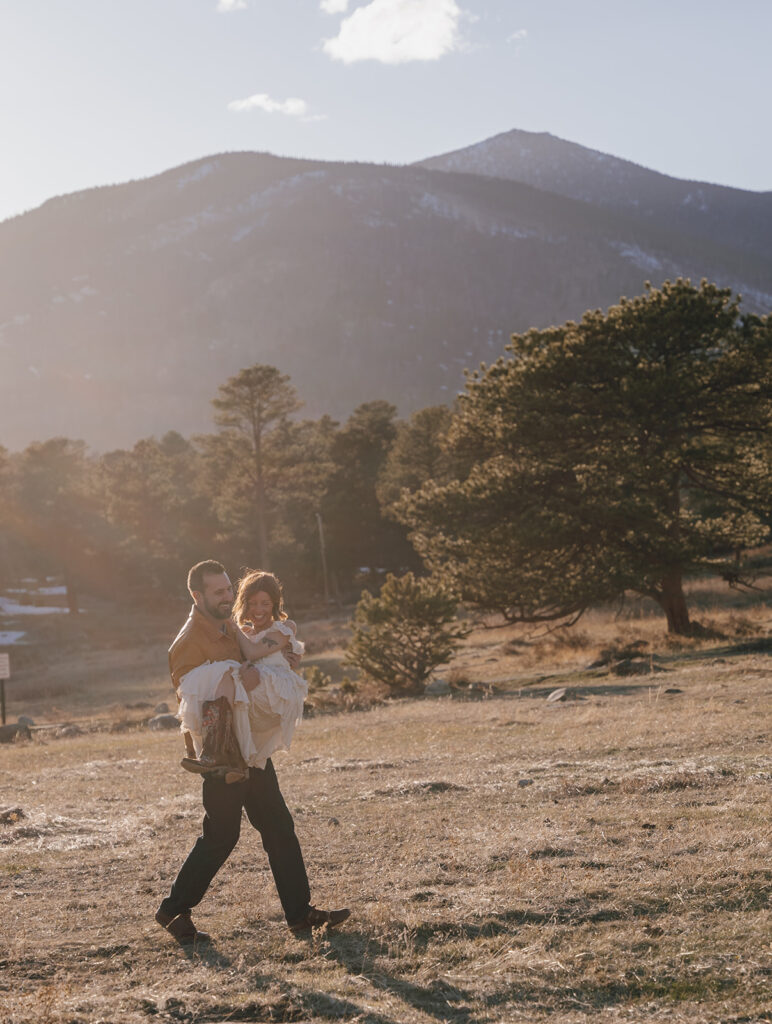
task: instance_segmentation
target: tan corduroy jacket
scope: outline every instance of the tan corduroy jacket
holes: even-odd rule
[[[243,658],[240,650],[235,627],[230,620],[226,620],[219,626],[209,621],[194,604],[188,618],[169,649],[169,670],[176,691],[182,677],[194,668],[209,662],[232,660],[241,662]],[[189,734],[185,732],[184,737],[189,756],[194,756],[192,740]]]

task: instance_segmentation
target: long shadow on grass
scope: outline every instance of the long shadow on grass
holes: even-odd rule
[[[209,1006],[206,1011],[206,1018],[212,1021],[252,1021],[264,1019],[279,1022],[297,1020],[298,1003],[307,1011],[315,1016],[332,1019],[355,1019],[365,1024],[401,1024],[397,1020],[374,1011],[367,1011],[355,1003],[317,990],[293,991],[288,990],[276,1001],[265,1003],[250,1003],[239,1007],[228,1004]],[[183,956],[192,963],[205,965],[214,969],[232,968],[235,962],[217,949],[213,942],[190,948],[182,948]],[[276,978],[260,973],[253,973],[249,979],[251,987],[258,991],[264,991],[277,982]]]
[[[637,903],[618,908],[588,905],[586,900],[568,901],[561,905],[541,911],[526,909],[509,911],[466,922],[454,921],[438,921],[412,927],[400,922],[394,922],[393,926],[396,931],[404,930],[409,936],[414,949],[422,953],[431,943],[459,939],[473,942],[479,939],[491,938],[506,934],[515,934],[519,926],[569,924],[575,926],[590,923],[625,921],[634,918],[650,919],[670,911],[673,907],[667,899],[663,898],[643,903]],[[369,947],[376,955],[383,952],[379,944],[370,938]]]
[[[395,995],[414,1008],[444,1021],[452,1021],[461,1024],[472,1024],[478,1018],[466,1007],[453,1004],[474,998],[471,993],[439,980],[427,986],[420,986],[385,971],[382,966],[374,963],[375,957],[387,958],[392,954],[388,946],[381,941],[363,933],[351,931],[330,936],[330,955],[341,964],[350,975],[365,977],[377,989]],[[412,939],[414,931],[405,927]]]
[[[663,681],[661,672],[645,676],[645,681],[633,683],[613,683],[593,684],[593,680],[611,679],[608,666],[595,669],[577,669],[510,682],[516,690],[499,693],[496,697],[543,698],[560,686],[575,688],[580,695],[629,695],[661,685]],[[680,664],[714,660],[719,657],[725,658],[762,653],[772,653],[772,638],[762,637],[725,645],[690,651],[673,652],[657,657],[657,665],[660,670],[676,669]]]
[[[656,977],[642,977],[633,971],[627,981],[609,980],[606,984],[579,980],[570,987],[555,986],[553,979],[540,985],[536,975],[532,984],[510,985],[484,998],[485,1007],[492,1008],[512,1004],[535,1003],[550,1007],[552,1011],[570,1009],[597,1009],[625,1005],[635,1006],[643,1000],[665,1000],[676,1005],[680,1002],[703,1001],[722,996],[726,998],[736,993],[742,983],[737,979],[703,975],[697,978],[664,971]],[[762,1017],[737,1017],[736,1021],[761,1022]]]
[[[185,958],[189,961],[202,964],[215,969],[229,968],[233,966],[233,960],[225,954],[219,951],[215,943],[211,941],[207,943],[196,944],[195,946],[182,946],[180,948]]]
[[[716,647],[692,651],[686,651],[668,654],[665,659],[667,663],[689,662],[705,660],[711,660],[717,657],[725,657],[756,654],[761,653],[772,653],[772,637],[762,637]]]
[[[310,992],[306,991],[299,995],[304,1009],[315,1016],[339,1020],[355,1020],[364,1024],[400,1024],[397,1020],[374,1011],[368,1011],[350,1001],[316,991]]]

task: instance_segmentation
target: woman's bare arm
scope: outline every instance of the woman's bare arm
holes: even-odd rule
[[[289,637],[277,630],[270,630],[260,639],[255,641],[246,636],[241,629],[237,627],[238,638],[242,656],[245,660],[255,661],[282,650],[289,646],[291,641]]]

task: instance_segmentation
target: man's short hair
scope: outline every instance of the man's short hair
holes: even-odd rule
[[[225,573],[225,568],[220,562],[213,560],[204,560],[193,566],[189,571],[187,581],[188,589],[191,593],[196,592],[202,593],[204,589],[204,575],[217,575]]]

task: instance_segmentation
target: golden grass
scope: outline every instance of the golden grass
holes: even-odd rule
[[[768,1021],[772,978],[769,733],[772,678],[768,654],[738,652],[725,642],[665,646],[659,619],[622,624],[599,615],[581,626],[588,636],[578,647],[552,637],[512,655],[502,652],[515,630],[474,634],[463,648],[456,678],[494,681],[500,691],[490,700],[401,701],[358,713],[317,715],[303,724],[291,753],[276,763],[304,847],[316,903],[352,906],[354,916],[339,933],[297,940],[286,930],[258,836],[245,824],[241,841],[195,916],[217,939],[212,949],[184,953],[153,923],[153,914],[198,833],[201,813],[197,780],[179,769],[180,738],[131,726],[111,735],[106,726],[117,717],[142,717],[124,704],[168,698],[162,645],[95,651],[75,678],[79,652],[59,658],[60,679],[83,679],[74,701],[55,707],[40,698],[40,713],[60,712],[102,730],[64,741],[39,732],[31,743],[0,747],[0,807],[21,805],[27,817],[0,827],[0,1019],[4,1024],[166,1021],[359,1021],[374,1024],[529,1022],[689,1021],[728,1024]],[[585,665],[614,638],[648,639],[663,657],[664,674],[621,679]],[[559,681],[573,698],[553,705],[544,699]],[[762,630],[768,612],[751,612]]]

